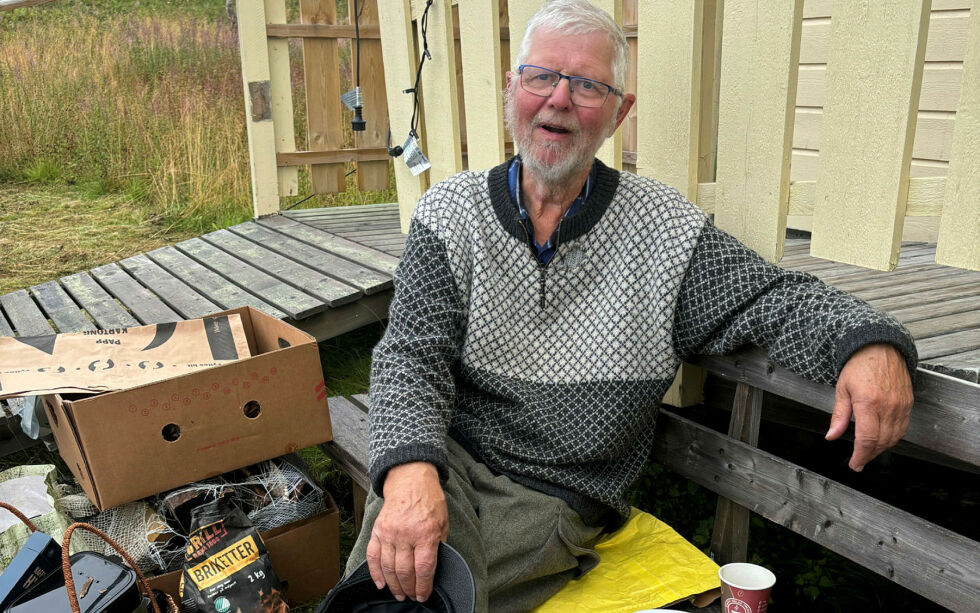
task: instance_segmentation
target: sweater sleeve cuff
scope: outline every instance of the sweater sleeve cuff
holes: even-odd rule
[[[845,364],[855,352],[868,345],[881,343],[888,344],[896,348],[902,354],[906,361],[910,376],[914,380],[918,358],[916,348],[911,337],[904,328],[877,323],[863,325],[850,329],[838,343],[835,360],[835,372],[838,377]]]
[[[369,471],[371,486],[376,495],[383,498],[383,486],[389,470],[399,465],[415,462],[429,462],[435,466],[439,475],[440,483],[444,485],[448,478],[448,467],[445,449],[431,445],[419,444],[410,444],[389,450],[375,459],[371,464]]]

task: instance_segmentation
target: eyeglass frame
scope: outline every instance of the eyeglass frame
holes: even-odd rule
[[[625,93],[620,89],[616,88],[609,84],[598,80],[579,76],[569,76],[548,68],[536,65],[526,64],[522,64],[518,66],[518,75],[522,77],[525,68],[534,68],[546,71],[550,73],[558,75],[558,79],[552,86],[552,92],[557,88],[563,78],[569,81],[570,87],[573,81],[585,81],[602,85],[608,88],[607,94],[597,106],[591,107],[579,104],[572,100],[573,105],[588,108],[599,108],[604,105],[605,101],[610,93],[622,98]],[[542,94],[529,90],[524,87],[523,78],[520,79],[521,88],[533,95],[541,97],[547,97],[551,94]]]

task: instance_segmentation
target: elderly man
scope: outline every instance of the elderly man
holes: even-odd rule
[[[372,382],[370,493],[362,533],[347,565],[350,570],[366,558],[378,588],[387,585],[397,597],[423,601],[431,591],[438,542],[446,540],[464,555],[475,576],[479,611],[528,611],[598,563],[592,545],[602,532],[617,529],[629,513],[624,494],[648,458],[659,404],[683,358],[698,353],[725,353],[751,343],[765,348],[776,362],[819,382],[837,382],[838,400],[827,439],[841,436],[853,414],[857,433],[850,466],[857,470],[904,435],[912,399],[909,373],[917,357],[909,334],[889,317],[809,276],[773,267],[716,227],[678,192],[654,180],[610,169],[593,156],[623,120],[636,99],[623,91],[629,50],[622,29],[586,0],[556,0],[544,6],[529,22],[516,67],[507,74],[506,120],[521,155],[489,171],[461,173],[431,188],[417,205],[396,280],[389,326],[374,354]]]

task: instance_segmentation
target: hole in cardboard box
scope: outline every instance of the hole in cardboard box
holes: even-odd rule
[[[246,403],[243,408],[243,412],[246,417],[250,419],[254,419],[258,417],[261,412],[261,408],[259,403],[253,400]]]
[[[180,428],[177,424],[173,423],[169,423],[163,427],[162,432],[162,436],[164,440],[171,442],[177,441],[181,437],[181,432]]]

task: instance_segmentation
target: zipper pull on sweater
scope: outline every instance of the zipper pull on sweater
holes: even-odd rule
[[[539,304],[542,309],[546,308],[547,303],[546,298],[546,283],[547,267],[539,264],[539,270],[540,274],[539,279]]]

